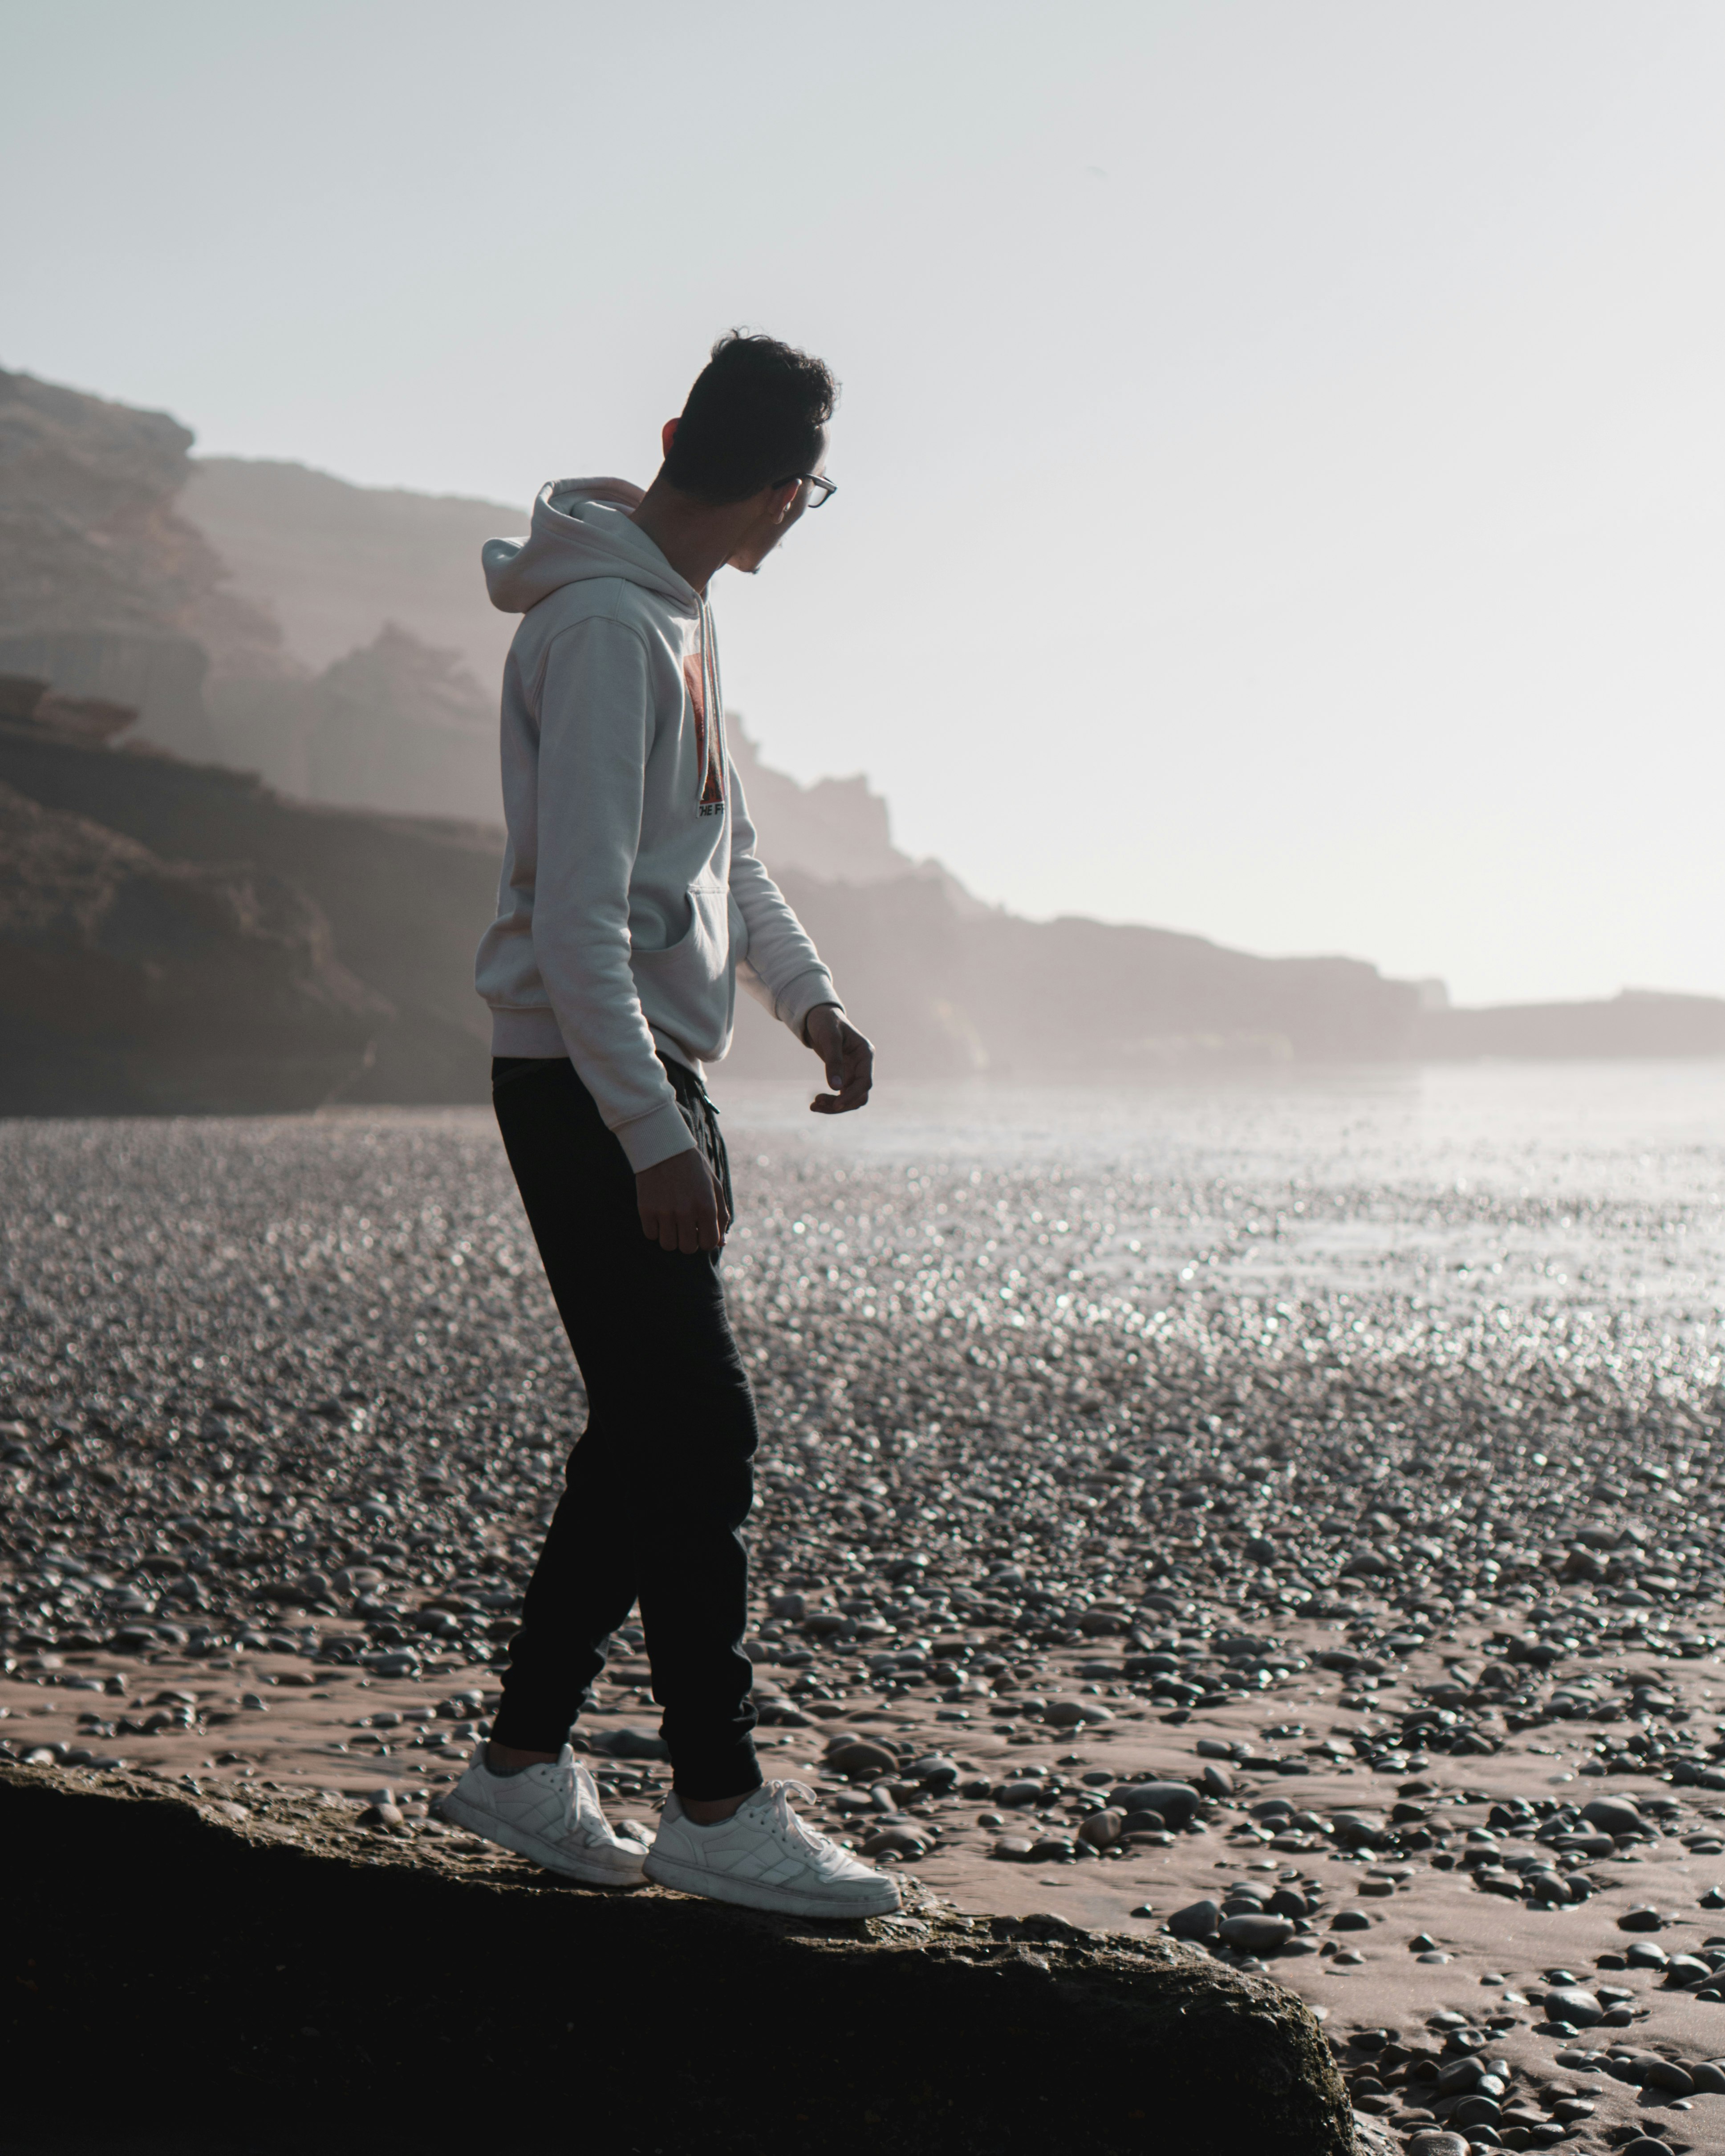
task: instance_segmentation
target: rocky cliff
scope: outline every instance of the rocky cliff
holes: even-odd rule
[[[478,567],[482,540],[526,530],[526,507],[359,486],[290,464],[224,458],[192,461],[179,507],[219,554],[239,594],[277,620],[300,678],[285,688],[275,675],[225,668],[209,690],[220,760],[258,771],[271,785],[303,798],[429,814],[495,817],[500,812],[495,742],[497,685],[516,622],[490,607]],[[762,762],[739,716],[732,715],[730,737],[750,808],[773,865],[859,884],[906,875],[916,865],[891,844],[886,803],[860,775],[803,785]]]
[[[85,742],[49,725],[0,721],[0,783],[49,815],[55,833],[70,819],[108,899],[85,901],[64,859],[34,851],[18,871],[10,914],[0,921],[0,1112],[123,1111],[147,1106],[185,1110],[213,1102],[208,1087],[185,1077],[172,1014],[203,1010],[233,1055],[219,1105],[235,1109],[311,1106],[328,1098],[432,1103],[484,1098],[487,1067],[487,1016],[472,993],[472,952],[494,906],[500,847],[486,828],[389,817],[285,801],[246,775]],[[87,1051],[94,968],[113,956],[116,941],[141,968],[137,993],[113,1002],[114,1021]],[[74,1096],[47,1087],[38,1074],[75,1061],[87,1072]],[[90,855],[96,826],[133,865],[124,883],[121,853]],[[310,1061],[294,1066],[295,1027],[303,1029]],[[115,1043],[135,1042],[135,1064],[122,1070]],[[146,919],[156,924],[154,945],[126,924]],[[140,1091],[146,1069],[158,1073],[149,1099]]]
[[[1343,958],[1264,959],[1172,932],[1070,919],[1035,924],[978,905],[936,867],[873,885],[838,885],[799,870],[779,871],[783,886],[834,971],[851,1007],[897,1076],[921,1079],[982,1075],[1039,1081],[1121,1081],[1244,1065],[1393,1060],[1407,1054],[1420,998],[1413,984],[1387,980],[1368,964]],[[752,1004],[741,1004],[737,1039],[728,1068],[746,1075],[801,1074],[808,1059]]]
[[[287,466],[234,467],[261,476],[254,486],[198,488],[191,432],[167,415],[139,411],[23,375],[0,372],[0,672],[47,680],[57,693],[134,708],[137,738],[198,761],[257,771],[282,792],[310,800],[495,822],[500,812],[495,744],[495,687],[475,680],[467,651],[441,631],[475,617],[502,631],[480,655],[492,684],[509,629],[485,603],[476,567],[479,537],[521,526],[515,512],[464,504],[451,526],[426,497],[381,496]],[[256,573],[259,547],[277,588],[250,589],[184,507],[187,492],[228,508],[246,566]],[[278,608],[291,613],[297,635],[285,634]],[[331,497],[348,509],[345,517],[320,508]]]
[[[142,845],[76,814],[57,813],[0,784],[0,1111],[15,1113],[205,1111],[300,1108],[329,1099],[362,1075],[390,1007],[335,961],[328,921],[294,884],[251,867],[217,867],[164,860]]]
[[[1412,1032],[1410,1050],[1425,1060],[1455,1060],[1487,1057],[1559,1059],[1725,1056],[1725,999],[1627,989],[1614,998],[1593,1002],[1444,1009],[1421,1013]]]
[[[192,434],[167,414],[138,411],[25,376],[0,371],[0,671],[46,677],[58,690],[137,707],[142,737],[191,757],[212,757],[218,747],[203,692],[213,656],[258,679],[292,672],[273,620],[230,592],[223,564],[200,532],[176,512],[175,502],[189,475]]]
[[[1414,992],[1351,961],[1261,961],[1186,937],[1073,921],[1039,926],[978,908],[936,870],[864,885],[838,885],[789,870],[783,880],[895,1077],[935,1079],[982,1074],[1068,1080],[1296,1056],[1384,1057],[1402,1050]],[[294,895],[306,1024],[318,993],[335,994],[328,965],[370,993],[341,1006],[362,1034],[342,1098],[417,1101],[483,1100],[485,1096],[487,1016],[472,992],[472,953],[493,910],[501,847],[485,827],[285,801],[249,776],[95,743],[48,724],[0,721],[0,783],[53,818],[131,844],[159,880],[171,863],[223,882],[232,929],[219,964],[239,969],[254,949],[264,995],[266,931],[261,912],[250,929],[239,889]],[[56,1001],[50,952],[74,947],[69,931],[31,974],[0,975],[0,1112],[54,1104],[29,1072],[52,1063],[48,1035],[54,1026],[75,1044],[88,1003],[88,962],[69,967]],[[234,1106],[283,1103],[282,1088],[267,1075],[281,1050],[256,998],[208,997],[196,968],[173,989],[171,947],[162,947],[161,995],[222,1009],[230,1040],[244,1043],[259,1083],[223,1096]],[[807,1055],[745,998],[733,1070],[809,1074]],[[162,1106],[208,1099],[163,1076]],[[295,1081],[302,1105],[336,1090],[321,1077]],[[136,1084],[116,1079],[107,1106],[138,1105]],[[85,1083],[76,1097],[85,1107],[104,1104]]]
[[[371,643],[333,662],[315,678],[289,680],[228,678],[214,682],[208,695],[225,764],[256,773],[283,794],[299,799],[501,824],[495,699],[481,691],[455,650],[434,649],[393,623],[386,623]]]
[[[485,538],[526,533],[530,506],[357,485],[295,464],[229,458],[198,458],[187,467],[178,509],[222,559],[236,592],[280,624],[286,647],[310,674],[372,642],[388,621],[431,648],[451,649],[493,700],[515,622],[490,607],[479,571],[479,551]]]

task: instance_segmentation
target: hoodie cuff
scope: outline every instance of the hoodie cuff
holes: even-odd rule
[[[638,1173],[680,1152],[697,1149],[694,1136],[675,1102],[668,1102],[647,1114],[621,1125],[614,1133],[625,1153],[632,1170]]]
[[[809,968],[775,996],[775,1009],[779,1019],[805,1045],[803,1029],[809,1013],[824,1004],[844,1009],[829,973],[823,968]]]

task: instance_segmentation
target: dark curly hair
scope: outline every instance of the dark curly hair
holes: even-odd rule
[[[839,392],[837,382],[822,361],[767,336],[734,330],[721,336],[689,394],[665,465],[665,477],[675,488],[714,505],[744,501],[776,481],[809,471],[819,449],[819,434],[831,416]]]

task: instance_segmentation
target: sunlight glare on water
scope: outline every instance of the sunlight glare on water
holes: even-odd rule
[[[964,1168],[1045,1182],[1065,1192],[1057,1235],[1088,1276],[1183,1285],[1343,1286],[1451,1298],[1657,1304],[1702,1319],[1725,1310],[1725,1065],[1697,1063],[1475,1065],[1243,1078],[1207,1085],[1054,1090],[990,1085],[882,1088],[862,1115],[816,1121],[795,1084],[714,1081],[734,1150],[812,1173],[850,1163],[876,1172],[894,1163],[946,1176]]]

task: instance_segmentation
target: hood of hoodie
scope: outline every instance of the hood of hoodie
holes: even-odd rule
[[[674,570],[652,541],[632,521],[629,513],[644,498],[641,489],[615,477],[549,481],[536,498],[528,537],[489,539],[481,548],[481,561],[491,602],[501,612],[523,613],[564,586],[590,578],[620,578],[661,595],[691,615],[701,612],[701,596]]]

